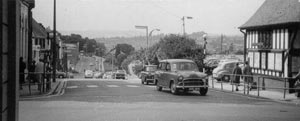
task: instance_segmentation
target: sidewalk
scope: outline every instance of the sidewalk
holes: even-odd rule
[[[20,98],[20,99],[24,99],[40,97],[51,95],[57,93],[58,90],[59,92],[59,87],[62,87],[64,82],[64,80],[62,79],[56,79],[56,82],[51,82],[51,89],[47,91],[43,92],[40,92],[38,89],[38,85],[35,84],[34,86],[32,83],[29,90],[29,85],[23,85],[22,88],[24,89],[19,90]],[[30,94],[30,90],[31,88],[31,92]]]
[[[297,98],[294,93],[290,95],[288,91],[286,91],[286,94],[284,99],[284,94],[283,90],[276,90],[268,89],[262,90],[262,88],[253,89],[248,93],[246,85],[244,90],[243,80],[242,79],[239,88],[238,86],[239,91],[235,91],[235,85],[232,85],[228,82],[217,82],[216,80],[212,80],[210,77],[209,82],[209,86],[211,89],[220,90],[226,92],[232,92],[238,94],[244,95],[248,95],[252,97],[263,98],[265,98],[280,102],[286,103],[290,103],[298,105],[300,105],[300,99]]]

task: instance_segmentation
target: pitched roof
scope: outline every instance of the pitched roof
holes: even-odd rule
[[[250,19],[244,24],[239,28],[242,29],[258,27],[266,26],[279,25],[293,23],[300,23],[300,4],[299,0],[266,0],[262,5]]]
[[[47,38],[47,32],[45,28],[39,23],[34,19],[32,19],[32,23],[33,31],[32,37],[37,38]]]

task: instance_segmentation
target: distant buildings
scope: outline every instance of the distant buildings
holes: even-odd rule
[[[280,77],[291,77],[299,71],[300,67],[300,4],[299,0],[266,0],[263,4],[249,20],[239,28],[242,30],[245,30],[245,48],[246,52],[245,57],[247,61],[249,61],[252,68],[253,73],[273,76]]]
[[[67,65],[68,69],[72,68],[70,69],[74,69],[79,59],[79,53],[80,55],[79,46],[79,42],[77,43],[63,43],[62,45],[64,49],[65,50],[63,50],[65,54],[66,52],[66,57],[68,62],[67,63],[68,67]]]

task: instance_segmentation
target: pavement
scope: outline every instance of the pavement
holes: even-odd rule
[[[295,93],[290,94],[287,90],[284,96],[284,90],[265,89],[264,90],[261,88],[253,89],[248,91],[248,89],[246,85],[245,86],[243,80],[241,80],[241,82],[239,86],[238,87],[239,90],[237,91],[235,90],[235,86],[228,82],[218,82],[218,81],[211,78],[209,80],[209,85],[211,89],[232,93],[249,96],[252,97],[266,99],[270,99],[277,102],[292,104],[300,105],[300,99],[295,96]],[[274,79],[273,81],[275,81]]]
[[[51,89],[47,90],[48,91],[41,92],[38,90],[38,86],[37,84],[33,84],[29,85],[27,84],[22,86],[22,89],[19,90],[20,98],[20,100],[27,99],[31,99],[45,97],[52,95],[57,95],[55,94],[61,93],[59,92],[63,89],[64,85],[65,81],[66,83],[66,79],[56,79],[56,82],[51,82]]]

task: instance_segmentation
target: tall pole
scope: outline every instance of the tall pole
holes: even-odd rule
[[[182,19],[183,23],[183,36],[185,36],[185,20],[183,15]]]
[[[54,7],[53,22],[53,82],[56,82],[56,0],[54,0]]]
[[[221,54],[222,52],[222,48],[223,38],[223,34],[221,34]]]
[[[148,37],[149,39],[148,31],[148,27],[146,27],[146,33],[147,45],[146,56],[148,65],[150,65],[148,56],[149,52],[149,46]]]

